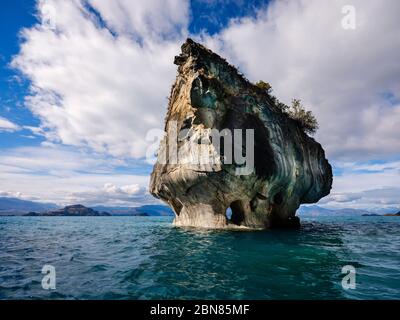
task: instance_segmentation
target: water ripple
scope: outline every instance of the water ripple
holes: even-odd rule
[[[228,299],[398,299],[400,295],[400,219],[396,217],[368,217],[348,218],[344,217],[303,219],[302,229],[295,231],[235,232],[182,229],[171,227],[171,218],[165,217],[0,217],[0,299]],[[357,289],[346,291],[341,288],[341,268],[349,263],[357,269]],[[42,277],[41,270],[45,263],[56,267],[57,290],[43,290],[41,286]]]

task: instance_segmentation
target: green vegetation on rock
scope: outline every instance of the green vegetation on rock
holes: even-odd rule
[[[292,119],[296,121],[301,129],[305,132],[309,134],[315,134],[319,127],[318,122],[316,118],[311,111],[307,111],[301,103],[301,100],[293,98],[291,106],[289,106],[278,100],[275,96],[271,94],[272,90],[271,85],[267,82],[260,80],[255,85],[260,89],[265,91],[269,96],[272,101],[276,107],[286,114]]]

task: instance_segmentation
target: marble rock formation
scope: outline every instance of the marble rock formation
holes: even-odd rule
[[[175,212],[174,225],[213,228],[248,228],[261,229],[275,227],[299,227],[300,219],[294,215],[301,203],[314,203],[330,193],[332,182],[332,169],[320,144],[302,130],[298,123],[277,107],[266,92],[251,83],[221,57],[189,38],[182,46],[182,52],[173,62],[178,66],[177,78],[172,87],[165,124],[165,136],[161,142],[149,185],[151,194],[167,203]],[[239,155],[245,156],[252,155],[244,164]],[[227,217],[227,208],[231,208],[231,218]],[[220,132],[220,138],[214,136],[212,132]],[[234,129],[240,133],[235,137]]]

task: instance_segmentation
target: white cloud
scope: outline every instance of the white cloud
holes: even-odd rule
[[[184,39],[188,13],[188,3],[176,0],[160,1],[106,1],[94,0],[90,1],[91,7],[82,1],[62,1],[46,0],[39,3],[41,23],[22,32],[23,41],[20,52],[13,60],[12,65],[30,79],[32,93],[26,100],[26,104],[41,121],[41,128],[48,140],[76,146],[89,146],[95,150],[121,157],[144,157],[146,145],[145,136],[147,131],[152,128],[162,127],[170,87],[174,79],[176,68],[173,64],[173,58],[179,50],[179,45]]]
[[[19,198],[23,198],[23,196],[21,192],[17,192],[1,191],[0,189],[0,197],[6,197]]]
[[[4,131],[8,132],[12,132],[20,130],[20,126],[3,117],[0,117],[0,132]]]
[[[150,196],[145,187],[142,187],[136,184],[121,186],[120,187],[110,183],[106,183],[102,188],[95,189],[87,191],[79,192],[73,192],[68,198],[71,203],[84,203],[92,206],[97,205],[127,206],[134,206],[140,204],[147,203],[156,202],[156,200]]]
[[[109,1],[105,0],[89,0],[93,7],[99,12],[110,28],[119,34],[128,34],[144,42],[155,39],[161,41],[165,38],[173,38],[178,34],[185,34],[188,24],[189,6],[187,1],[177,0],[169,0],[165,1],[155,0],[150,0],[132,3],[134,2],[130,0]]]
[[[111,173],[114,165],[123,165],[124,162],[116,159],[109,159],[93,154],[89,154],[84,151],[73,151],[66,148],[57,147],[59,148],[41,146],[43,147],[23,147],[12,149],[5,149],[0,156],[0,168],[4,169],[8,172],[25,172],[33,174],[44,174],[53,175],[58,177],[62,176],[64,172],[68,173],[73,172],[81,172],[88,171],[92,173]]]
[[[396,172],[396,171],[400,172],[400,161],[384,161],[386,162],[376,163],[367,163],[345,162],[335,162],[335,166],[339,168],[341,168],[347,172],[347,173],[353,171],[360,171],[373,172],[386,170],[391,170],[392,172]]]
[[[312,0],[298,0],[294,1],[274,1],[255,18],[245,18],[233,21],[230,26],[214,37],[203,38],[210,46],[236,64],[253,82],[262,79],[271,83],[277,97],[288,104],[293,97],[300,98],[315,113],[320,123],[320,129],[316,137],[321,142],[330,158],[363,161],[367,159],[385,159],[389,156],[400,156],[400,61],[397,54],[400,50],[399,23],[400,2],[395,0],[375,1],[354,0],[350,2],[356,8],[356,30],[344,30],[341,25],[343,5],[349,4],[347,0],[328,1]]]
[[[109,204],[116,203],[121,204],[124,200],[126,205],[135,205],[141,203],[148,203],[157,201],[146,192],[150,177],[146,175],[131,173],[122,173],[117,171],[116,167],[134,168],[134,164],[69,148],[39,146],[41,147],[20,148],[5,150],[0,155],[0,189],[2,195],[27,199],[40,199],[41,201],[52,202],[62,205],[71,204],[78,201],[84,204]]]
[[[345,203],[355,201],[361,199],[361,195],[358,193],[334,193],[328,197],[325,201],[328,202],[334,202]]]
[[[392,187],[400,187],[400,161],[395,161],[393,162],[387,162],[384,164],[352,164],[347,167],[345,166],[341,167],[337,166],[342,172],[334,177],[333,188],[333,193],[338,193],[361,192],[365,190]]]
[[[347,208],[370,209],[370,210],[379,209],[391,208],[395,207],[400,208],[400,202],[399,198],[400,192],[400,187],[385,187],[383,188],[370,189],[357,193],[333,193],[318,203],[325,205],[329,207],[338,208]]]
[[[394,161],[390,162],[373,164],[367,163],[336,163],[335,167],[341,173],[334,176],[333,187],[330,195],[322,199],[319,203],[325,205],[332,207],[337,207],[341,208],[348,207],[367,209],[378,207],[382,208],[393,207],[400,207],[400,161]]]

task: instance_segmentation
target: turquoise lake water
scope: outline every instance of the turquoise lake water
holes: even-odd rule
[[[302,217],[302,230],[245,232],[192,230],[175,228],[171,224],[172,218],[168,217],[0,217],[0,299],[400,299],[400,217]],[[41,270],[44,264],[54,265],[56,272],[56,290],[44,290],[41,285],[42,277]],[[343,276],[341,270],[344,265],[353,265],[356,269],[356,289],[342,289],[341,282]]]

